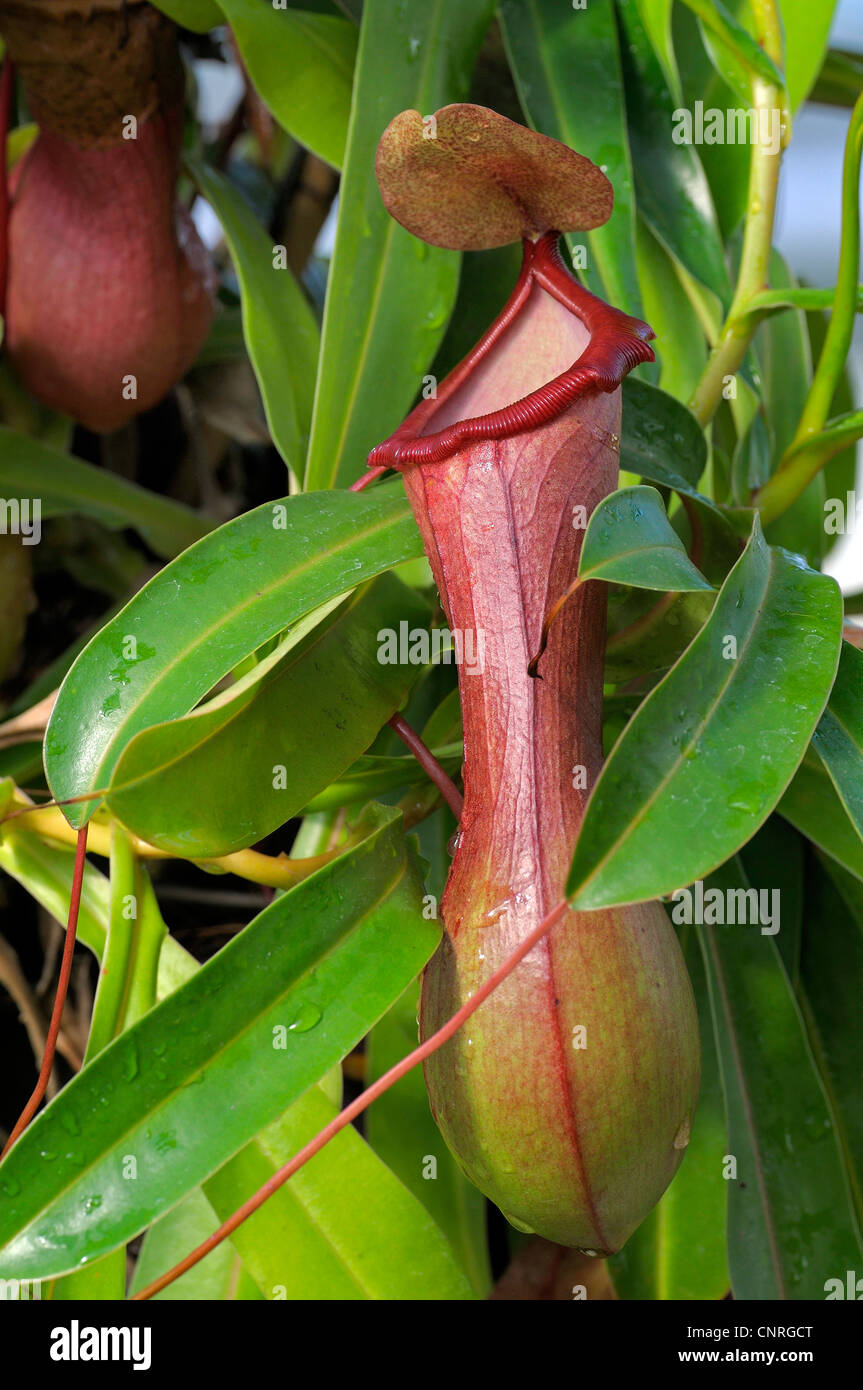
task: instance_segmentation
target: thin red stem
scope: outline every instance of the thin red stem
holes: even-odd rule
[[[57,988],[38,1081],[34,1090],[11,1133],[0,1155],[0,1160],[4,1157],[34,1116],[46,1091],[52,1068],[71,971],[75,942],[86,855],[88,827],[84,826],[78,833],[75,861],[66,934]]]
[[[386,466],[378,466],[370,469],[359,479],[350,485],[349,490],[353,492],[358,492],[362,490],[388,470]]]
[[[8,249],[9,199],[7,153],[7,140],[10,123],[12,98],[14,87],[14,66],[8,55],[4,58],[0,78],[0,315],[6,316],[6,296],[8,277]]]
[[[433,783],[438,788],[457,820],[461,819],[463,808],[463,796],[445,770],[420,737],[398,712],[388,722],[390,726],[404,742]]]
[[[413,1068],[447,1042],[564,914],[569,908],[564,900],[552,910],[446,1024],[382,1076],[359,1097],[342,1111],[206,1240],[173,1268],[132,1297],[133,1301],[151,1298],[199,1262],[255,1212],[291,1177],[374,1101]]]

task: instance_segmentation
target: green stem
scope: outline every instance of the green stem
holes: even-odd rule
[[[752,297],[767,288],[777,190],[782,148],[773,153],[760,141],[752,147],[748,192],[748,206],[741,257],[735,294],[723,326],[689,406],[703,428],[709,423],[721,401],[725,380],[736,373],[743,361],[755,329],[748,312]],[[782,32],[775,0],[752,0],[758,41],[775,64],[782,64]],[[757,113],[780,107],[785,121],[785,137],[782,144],[787,143],[787,98],[781,88],[758,77],[753,80],[753,107]]]
[[[146,867],[139,862],[136,866],[137,898],[137,913],[134,959],[125,1006],[121,1023],[122,1029],[129,1028],[156,1004],[159,957],[167,932]]]
[[[857,307],[860,245],[859,188],[861,161],[863,154],[863,98],[861,94],[852,113],[845,146],[842,193],[842,232],[836,291],[831,317],[818,365],[803,409],[795,436],[782,458],[776,471],[755,496],[754,501],[761,511],[765,524],[782,514],[805,489],[836,450],[831,448],[832,441],[824,427],[835,391],[845,365],[852,338]]]
[[[130,968],[133,954],[134,918],[129,914],[128,905],[136,901],[136,862],[129,837],[115,822],[111,831],[110,862],[110,909],[108,930],[84,1061],[85,1066],[121,1031]]]

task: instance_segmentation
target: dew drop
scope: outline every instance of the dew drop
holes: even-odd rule
[[[94,1195],[89,1197],[84,1201],[83,1208],[86,1215],[90,1215],[101,1207],[102,1203],[102,1199],[101,1195]]]
[[[288,1026],[288,1031],[301,1032],[307,1032],[316,1026],[322,1018],[322,1011],[313,1003],[306,1001],[298,1006],[293,1020]]]
[[[134,1044],[129,1044],[127,1048],[123,1061],[122,1075],[124,1080],[130,1082],[138,1075],[139,1066],[137,1052]]]
[[[5,1196],[13,1197],[19,1194],[21,1190],[20,1185],[15,1179],[7,1179],[0,1188]]]
[[[60,1121],[63,1127],[68,1133],[76,1136],[81,1133],[81,1126],[76,1116],[70,1111],[63,1111],[60,1115]]]

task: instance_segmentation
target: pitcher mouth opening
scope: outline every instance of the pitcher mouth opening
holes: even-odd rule
[[[551,230],[535,240],[524,239],[521,273],[509,301],[481,340],[443,382],[435,398],[422,401],[388,439],[375,447],[368,456],[369,472],[443,461],[468,443],[486,439],[504,439],[549,423],[591,390],[614,391],[632,368],[655,357],[648,340],[654,336],[648,324],[624,314],[579,285],[564,264],[558,246],[560,233]],[[533,295],[542,292],[571,312],[583,331],[573,335],[578,352],[568,368],[515,401],[491,412],[461,419],[451,419],[453,398],[468,387],[470,376],[487,364],[490,354],[499,346]],[[435,428],[441,418],[446,423]]]

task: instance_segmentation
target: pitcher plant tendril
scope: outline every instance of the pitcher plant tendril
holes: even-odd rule
[[[70,978],[77,931],[77,923],[87,851],[87,826],[77,832],[75,862],[67,925],[58,981],[39,1077],[35,1088],[13,1129],[0,1155],[0,1160],[7,1154],[36,1113],[48,1087]]]

